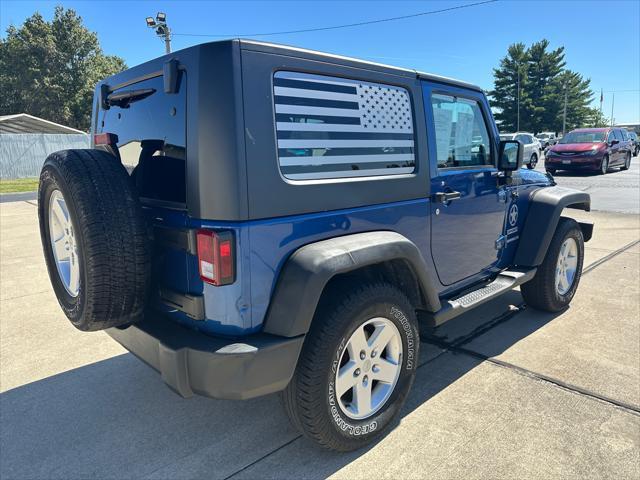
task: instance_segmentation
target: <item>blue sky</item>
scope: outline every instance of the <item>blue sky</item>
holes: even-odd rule
[[[529,44],[544,38],[549,39],[552,47],[565,45],[567,66],[591,79],[595,94],[594,105],[598,107],[600,89],[605,90],[603,110],[608,117],[611,113],[612,91],[616,91],[614,117],[617,122],[640,122],[640,4],[637,0],[621,1],[502,1],[444,13],[372,25],[344,29],[253,38],[362,58],[462,79],[488,89],[492,87],[492,72],[510,44],[519,41]],[[8,24],[19,25],[36,10],[49,19],[56,4],[76,9],[91,30],[96,31],[106,53],[120,55],[131,66],[162,54],[164,46],[145,25],[144,18],[163,10],[174,33],[217,34],[241,35],[255,33],[320,27],[399,16],[473,3],[467,0],[435,1],[243,1],[225,2],[203,1],[23,1],[1,0],[0,5],[0,25],[3,37]],[[174,50],[214,39],[206,37],[174,35],[173,42]]]

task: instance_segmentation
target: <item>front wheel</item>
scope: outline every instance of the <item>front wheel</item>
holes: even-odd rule
[[[584,256],[584,241],[581,229],[575,220],[566,217],[562,217],[557,227],[542,264],[538,268],[534,278],[521,286],[521,293],[526,303],[534,308],[550,312],[557,312],[567,307],[575,294],[581,276]]]
[[[602,161],[601,164],[600,172],[603,176],[604,175],[608,172],[609,166],[609,160],[608,156],[605,156]]]
[[[282,395],[284,407],[292,422],[304,435],[327,448],[342,451],[354,450],[371,442],[390,429],[400,411],[415,377],[419,352],[419,336],[415,311],[404,294],[391,284],[370,284],[338,297],[333,296],[319,308],[306,339],[294,376]]]
[[[527,165],[528,170],[529,169],[533,169],[535,168],[537,164],[538,158],[536,154],[532,154],[530,161]]]

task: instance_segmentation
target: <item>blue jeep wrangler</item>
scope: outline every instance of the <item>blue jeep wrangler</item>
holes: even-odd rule
[[[216,398],[245,399],[280,391],[293,425],[323,446],[347,451],[371,442],[392,427],[413,383],[419,359],[419,329],[430,329],[518,286],[528,305],[554,313],[568,306],[580,281],[584,244],[592,235],[592,225],[561,216],[564,208],[590,209],[589,194],[555,186],[552,176],[522,169],[522,146],[516,141],[501,141],[483,90],[470,84],[423,73],[294,48],[243,40],[207,43],[170,54],[105,79],[97,86],[93,106],[92,149],[61,151],[48,156],[41,173],[39,192],[40,231],[50,279],[62,309],[76,328],[86,331],[103,330],[155,370],[173,390],[185,398],[197,394]]]

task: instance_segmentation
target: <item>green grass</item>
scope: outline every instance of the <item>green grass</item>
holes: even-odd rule
[[[0,179],[0,193],[11,193],[22,192],[37,191],[39,178],[24,178],[22,179]]]

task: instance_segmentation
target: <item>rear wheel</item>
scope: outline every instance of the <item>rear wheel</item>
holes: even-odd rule
[[[584,254],[584,241],[581,229],[575,220],[562,217],[550,244],[545,258],[539,267],[533,279],[521,286],[521,292],[526,303],[534,308],[551,312],[557,312],[568,306],[575,293],[581,276]]]
[[[387,431],[397,417],[415,377],[419,351],[419,337],[415,312],[405,295],[393,286],[386,284],[372,284],[338,297],[334,296],[320,307],[307,336],[294,376],[282,395],[285,408],[293,424],[306,436],[328,448],[343,451],[354,450],[369,443]]]
[[[533,169],[536,167],[538,159],[537,155],[535,153],[531,155],[530,161],[527,165],[528,170],[529,169]]]
[[[621,170],[627,170],[630,168],[631,158],[631,154],[629,151],[626,156],[624,165],[621,168]]]
[[[123,165],[113,155],[97,150],[68,150],[54,153],[47,158],[41,172],[38,195],[38,208],[42,245],[51,283],[59,303],[67,317],[76,328],[86,331],[99,330],[136,321],[142,316],[150,280],[150,250],[152,242],[134,187]]]

